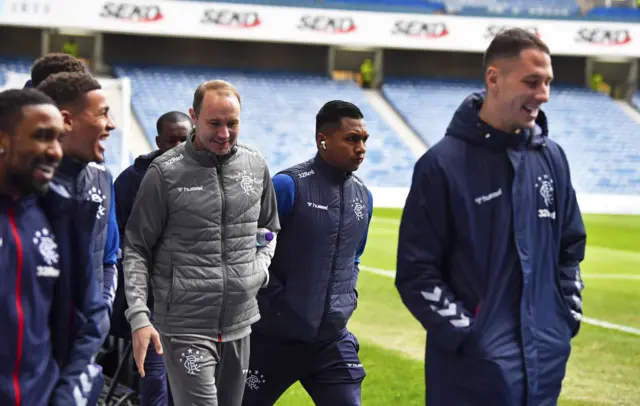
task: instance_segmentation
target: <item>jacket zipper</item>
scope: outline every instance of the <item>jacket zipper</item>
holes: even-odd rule
[[[10,205],[9,216],[10,224],[13,236],[16,243],[17,256],[16,275],[16,309],[18,321],[18,335],[16,359],[13,375],[13,384],[15,395],[15,406],[21,406],[21,397],[19,376],[22,353],[24,329],[24,318],[21,297],[21,285],[23,262],[23,248],[18,229],[16,225],[14,207]]]
[[[339,188],[340,204],[340,216],[338,229],[337,233],[334,253],[332,261],[332,267],[330,271],[326,301],[326,309],[328,310],[330,306],[330,296],[334,278],[335,274],[336,264],[340,244],[340,240],[341,230],[343,225],[344,209],[344,183],[342,183]]]
[[[218,342],[222,342],[223,339],[222,334],[223,333],[224,317],[226,306],[227,286],[225,240],[225,198],[222,175],[222,166],[220,163],[217,167],[218,173],[218,178],[221,200],[221,263],[223,282],[223,290],[220,314],[219,319],[219,325]]]

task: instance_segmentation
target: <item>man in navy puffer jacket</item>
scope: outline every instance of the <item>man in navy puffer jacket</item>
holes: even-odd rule
[[[358,277],[360,257],[364,252],[373,205],[372,195],[362,181],[353,174],[364,160],[366,149],[365,144],[369,136],[360,109],[351,103],[335,100],[325,104],[316,117],[316,141],[318,152],[315,157],[278,173],[273,178],[281,227],[274,257],[270,267],[269,285],[260,291],[258,298],[262,319],[253,326],[250,363],[242,406],[260,406],[273,405],[289,386],[299,380],[318,406],[337,405],[361,405],[361,385],[366,374],[358,355],[359,345],[355,336],[346,329],[347,323],[357,306],[356,282]]]
[[[547,120],[539,106],[548,101],[552,70],[548,47],[537,38],[522,29],[511,29],[497,35],[485,53],[485,92],[471,94],[457,109],[443,139],[431,148],[417,163],[401,222],[398,247],[396,285],[405,304],[428,331],[426,354],[426,401],[429,406],[544,406],[557,404],[571,347],[570,340],[578,333],[581,317],[581,292],[580,263],[584,257],[586,234],[571,180],[568,162],[562,148],[548,138]]]
[[[33,89],[0,92],[0,281],[0,327],[2,332],[0,347],[0,405],[37,406],[97,405],[98,397],[90,398],[103,383],[99,367],[93,365],[93,358],[102,343],[101,324],[108,312],[93,271],[90,249],[91,235],[98,207],[96,203],[72,199],[65,190],[50,183],[63,154],[59,141],[64,131],[63,118],[52,99]]]

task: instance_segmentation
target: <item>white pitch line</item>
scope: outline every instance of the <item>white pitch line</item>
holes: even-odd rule
[[[621,325],[599,320],[586,317],[582,317],[582,322],[592,325],[604,328],[628,333],[636,335],[640,335],[640,329],[635,328],[627,326]]]
[[[640,280],[640,275],[636,274],[581,274],[581,277],[587,279],[610,279],[633,280]],[[395,278],[395,271],[375,268],[369,267],[364,265],[360,265],[360,269],[364,270],[368,272],[380,275]]]
[[[581,322],[603,328],[632,334],[640,336],[640,329],[632,327],[616,324],[587,317],[583,317]],[[395,271],[369,267],[361,264],[358,269],[371,273],[391,278],[395,278]],[[621,277],[618,279],[625,279],[624,276],[628,279],[640,279],[640,275],[613,275],[599,274],[601,275],[593,274],[595,275],[582,274],[583,278],[593,277],[600,278],[598,277],[605,278],[608,276],[612,276]]]

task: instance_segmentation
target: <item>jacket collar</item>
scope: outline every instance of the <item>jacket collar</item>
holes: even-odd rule
[[[150,153],[138,156],[134,161],[133,167],[135,171],[141,172],[145,172],[148,168],[154,159],[158,157],[162,154],[160,150],[155,150]]]
[[[11,205],[19,211],[21,211],[37,203],[39,196],[34,194],[17,198],[11,196],[0,192],[0,208],[9,208]]]
[[[69,179],[76,179],[80,173],[87,165],[87,163],[77,161],[67,157],[63,157],[62,161],[56,171],[56,174],[61,175]]]
[[[195,136],[195,130],[192,130],[185,143],[185,153],[202,165],[206,167],[213,167],[224,164],[237,153],[237,145],[233,146],[229,154],[222,156],[218,156],[211,152],[206,150],[197,150],[194,144]]]
[[[339,169],[333,166],[321,157],[320,153],[317,153],[314,158],[314,162],[319,172],[330,180],[337,183],[342,183],[347,180],[352,176],[352,172],[346,172]]]
[[[540,110],[534,129],[524,129],[514,133],[505,132],[494,128],[480,119],[479,112],[485,97],[485,91],[470,94],[457,109],[447,129],[446,135],[458,138],[475,145],[495,151],[503,151],[507,149],[528,149],[544,147],[548,136],[548,129],[546,115]]]

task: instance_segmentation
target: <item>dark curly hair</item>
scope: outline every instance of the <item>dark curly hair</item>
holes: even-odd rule
[[[88,72],[87,68],[82,61],[68,54],[62,53],[51,53],[36,60],[33,65],[31,71],[31,83],[34,88],[38,86],[43,81],[48,77],[55,74],[63,72],[75,72],[84,73]]]
[[[87,73],[76,73],[63,72],[48,77],[36,88],[50,97],[55,101],[59,108],[75,107],[84,100],[83,97],[91,91],[101,89],[101,85],[94,77]]]
[[[8,133],[12,133],[18,123],[22,120],[23,108],[28,106],[49,104],[55,106],[54,101],[46,95],[34,89],[11,89],[0,92],[0,130]]]

